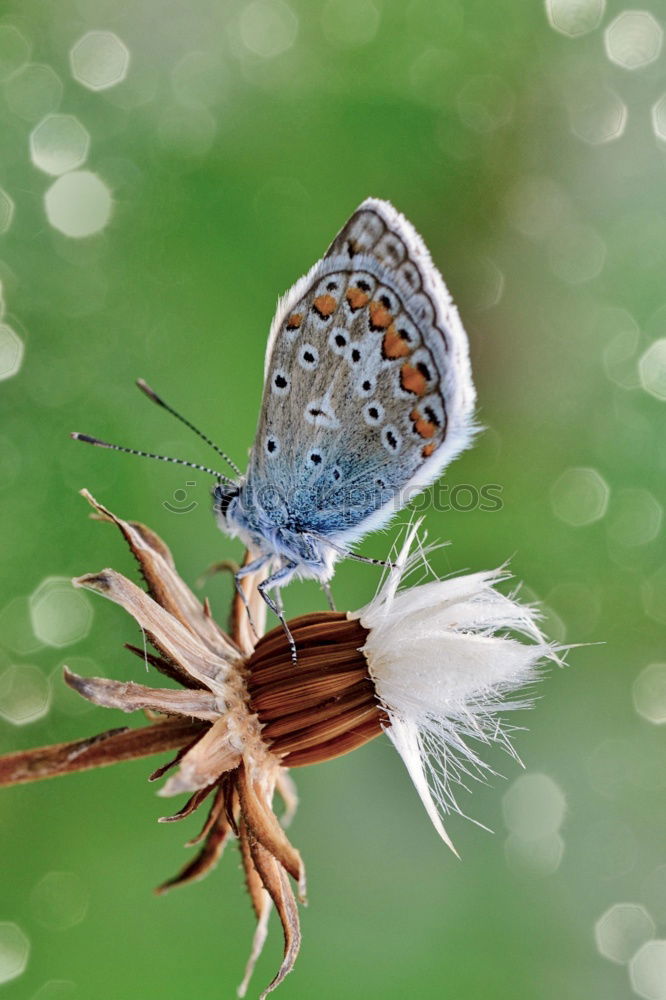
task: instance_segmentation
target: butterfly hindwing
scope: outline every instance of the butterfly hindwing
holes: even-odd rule
[[[475,396],[470,374],[466,336],[445,287],[420,237],[409,223],[386,202],[368,198],[351,217],[323,257],[281,300],[272,326],[266,361],[264,397],[247,480],[276,489],[293,508],[303,530],[310,529],[344,543],[384,521],[407,501],[409,492],[424,489],[469,442],[473,432],[472,415]]]

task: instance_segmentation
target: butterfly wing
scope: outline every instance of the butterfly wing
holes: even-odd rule
[[[271,328],[266,357],[264,395],[247,481],[276,489],[292,511],[297,529],[323,534],[340,544],[350,543],[367,531],[384,523],[414,495],[434,481],[446,465],[468,445],[472,437],[475,393],[471,378],[467,338],[444,283],[423,242],[410,223],[387,202],[369,198],[359,206],[318,263],[280,300]]]

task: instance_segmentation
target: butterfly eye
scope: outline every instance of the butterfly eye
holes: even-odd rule
[[[395,427],[391,425],[387,425],[381,432],[381,438],[383,446],[391,453],[396,454],[401,450],[402,440],[401,436]]]
[[[375,401],[373,401],[365,405],[363,412],[365,423],[371,426],[376,426],[382,422],[384,415],[384,410],[381,404]]]
[[[319,360],[319,354],[316,348],[310,344],[306,344],[299,350],[298,361],[302,368],[309,371],[313,371],[317,368]]]
[[[284,396],[288,394],[290,390],[290,379],[286,372],[279,370],[274,373],[272,379],[271,390],[273,394],[280,396]]]
[[[320,465],[322,461],[322,457],[320,453],[316,452],[312,452],[309,457],[309,459],[312,465],[316,466]]]
[[[266,438],[264,448],[268,457],[275,457],[279,453],[280,447],[280,441],[274,436],[270,436]]]

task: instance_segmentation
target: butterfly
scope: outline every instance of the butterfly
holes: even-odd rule
[[[327,588],[339,558],[360,558],[352,548],[366,533],[384,525],[417,494],[429,486],[470,442],[474,434],[475,392],[471,376],[467,336],[443,280],[418,232],[389,202],[369,197],[356,209],[323,256],[278,302],[266,350],[263,396],[257,430],[245,475],[209,440],[140,381],[141,388],[213,446],[236,471],[235,479],[198,465],[219,478],[212,495],[219,528],[232,537],[238,537],[255,557],[235,574],[238,589],[244,576],[260,571],[266,574],[257,589],[286,630],[295,660],[295,649],[283,614],[280,591],[295,578],[313,578]],[[82,435],[73,435],[90,443],[137,453]],[[192,465],[181,460],[149,456]]]

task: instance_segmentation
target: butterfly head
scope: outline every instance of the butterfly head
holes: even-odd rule
[[[214,507],[215,512],[220,519],[225,522],[235,506],[241,489],[236,484],[228,484],[219,482],[213,489]]]

